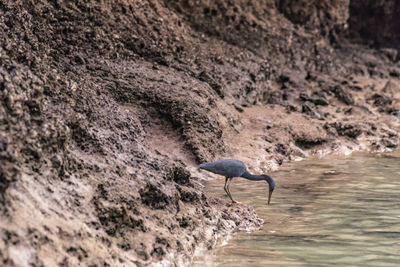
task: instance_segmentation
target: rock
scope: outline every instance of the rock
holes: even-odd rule
[[[362,86],[355,84],[350,85],[348,86],[350,90],[358,92],[362,91],[364,88]]]
[[[243,113],[244,111],[244,109],[238,105],[234,104],[234,107],[238,112]]]
[[[111,5],[106,1],[34,1],[9,1],[0,3],[0,206],[2,231],[0,261],[2,265],[41,266],[115,266],[190,265],[196,247],[214,248],[218,240],[241,228],[258,228],[263,222],[251,207],[244,205],[228,206],[225,200],[206,195],[200,177],[195,180],[190,172],[196,163],[230,155],[234,158],[239,144],[232,144],[233,136],[249,139],[251,157],[264,157],[271,160],[271,168],[295,157],[307,157],[306,149],[319,149],[318,145],[346,143],[341,136],[355,138],[366,128],[365,142],[394,147],[398,139],[397,118],[382,119],[373,112],[356,112],[353,94],[362,102],[366,93],[392,97],[393,103],[381,108],[393,115],[398,114],[396,80],[381,92],[380,88],[364,87],[362,91],[352,85],[359,79],[370,79],[373,86],[375,78],[399,77],[399,68],[390,59],[394,51],[380,51],[370,48],[376,46],[366,38],[362,44],[351,42],[343,35],[348,17],[352,24],[359,15],[349,13],[347,1],[268,0],[230,1],[119,1]],[[351,5],[375,11],[361,1],[351,1]],[[386,6],[384,14],[391,13],[390,2],[380,1],[377,6]],[[317,119],[326,120],[329,138]],[[377,26],[385,25],[389,16],[378,19]],[[332,119],[335,115],[343,121],[339,126]],[[384,125],[395,133],[381,133]],[[374,121],[373,127],[366,127],[366,121]],[[271,105],[259,105],[260,98]],[[357,23],[368,24],[362,16]],[[252,136],[253,130],[260,126],[261,130]],[[336,108],[342,113],[330,115]],[[331,101],[335,95],[340,101]],[[305,96],[298,101],[301,92]]]
[[[312,102],[306,101],[302,106],[302,112],[308,114],[310,117],[322,120],[324,119],[324,114],[321,113]]]
[[[189,172],[185,169],[182,167],[177,167],[179,166],[175,167],[170,171],[169,177],[172,177],[173,182],[174,181],[179,184],[184,185],[189,185],[191,176]],[[171,179],[172,178],[167,178],[167,179]]]
[[[328,129],[332,128],[335,129],[338,135],[341,136],[346,136],[354,139],[355,138],[356,138],[362,134],[362,129],[360,125],[351,123],[333,122],[335,123],[327,123],[324,125],[324,129],[325,129],[329,132],[330,130]]]
[[[390,78],[390,80],[388,80],[384,87],[383,86],[382,92],[390,95],[394,95],[396,93],[400,91],[400,87],[397,83],[393,82]]]
[[[387,113],[396,117],[399,117],[400,119],[400,108],[390,107],[387,109],[386,110]]]
[[[179,191],[180,195],[180,200],[184,203],[188,203],[192,204],[201,203],[202,197],[200,193],[196,190],[192,188],[177,186],[177,190]]]
[[[222,98],[224,98],[224,91],[222,86],[217,82],[215,78],[213,78],[207,71],[203,71],[198,75],[198,79],[209,84],[214,91]]]
[[[300,96],[299,96],[302,101],[307,101],[311,102],[316,105],[318,105],[327,106],[329,103],[327,99],[326,94],[323,92],[316,92],[309,96],[305,93],[301,93]]]
[[[338,34],[345,29],[340,30],[346,21],[346,14],[347,12],[344,6],[336,4],[331,5],[330,1],[320,1],[317,3],[312,4],[305,0],[281,0],[277,2],[279,11],[283,13],[289,20],[296,24],[306,25],[308,27],[316,29],[320,31],[324,34],[327,34],[331,32]],[[320,11],[324,9],[324,12]],[[338,37],[334,39],[339,39]]]
[[[312,139],[300,137],[296,139],[295,140],[295,145],[301,148],[302,149],[310,149],[315,147],[323,144],[328,140],[320,138]]]
[[[353,95],[348,91],[341,86],[339,85],[334,85],[332,86],[331,86],[330,90],[333,92],[337,99],[341,101],[347,105],[352,105],[355,103]]]
[[[307,114],[311,114],[314,113],[315,107],[315,106],[312,102],[306,101],[307,102],[303,103],[302,108],[302,112]]]
[[[311,101],[316,105],[320,105],[325,106],[329,105],[329,103],[327,99],[326,98],[326,97],[315,95],[313,95]]]
[[[394,67],[389,69],[389,73],[390,77],[393,77],[399,79],[400,77],[400,68]]]
[[[285,108],[288,113],[293,112],[297,112],[298,110],[296,106],[291,104],[287,104],[285,107]]]
[[[269,104],[277,104],[282,105],[283,103],[283,96],[281,91],[271,91],[266,98],[267,100],[265,101]]]
[[[392,99],[389,97],[385,95],[379,94],[374,94],[370,99],[374,101],[373,104],[378,107],[387,106],[391,104],[392,104]]]
[[[400,8],[396,0],[380,1],[366,0],[368,1],[350,1],[349,10],[351,15],[348,22],[349,26],[349,33],[352,38],[359,39],[376,47],[385,47],[380,50],[390,59],[397,60],[397,49],[399,48],[400,32],[398,25],[397,17],[400,11]]]
[[[288,69],[284,69],[279,76],[277,80],[281,85],[281,89],[291,89],[302,90],[305,86],[306,85],[305,80],[306,74],[291,70]]]
[[[170,194],[173,192],[167,192],[163,188],[165,187],[162,185],[155,185],[148,183],[145,188],[140,189],[139,193],[142,201],[145,205],[149,206],[156,209],[162,209],[166,207],[168,205],[173,203],[174,201],[174,196]]]
[[[395,62],[398,58],[398,51],[396,49],[390,48],[383,48],[379,49],[390,61]]]
[[[84,58],[80,55],[76,55],[74,58],[74,61],[78,64],[82,65],[86,63]]]
[[[390,148],[394,148],[398,147],[399,144],[398,139],[392,139],[386,138],[382,138],[381,143],[386,147]]]

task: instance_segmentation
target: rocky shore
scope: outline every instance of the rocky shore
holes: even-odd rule
[[[213,248],[219,239],[239,229],[256,229],[264,221],[247,205],[228,206],[227,199],[211,198],[203,191],[202,180],[216,177],[197,171],[197,164],[219,158],[233,157],[245,161],[253,172],[273,171],[288,160],[330,153],[348,153],[355,150],[384,151],[394,149],[399,145],[400,123],[400,29],[394,18],[400,14],[400,1],[301,0],[177,1],[150,0],[146,1],[88,1],[2,0],[0,7],[0,266],[107,266],[188,265],[197,247]]]

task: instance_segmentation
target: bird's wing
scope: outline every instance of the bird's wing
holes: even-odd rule
[[[228,177],[240,177],[246,170],[247,169],[244,163],[238,160],[232,159],[226,159],[222,160],[218,160],[214,162],[206,163],[200,165],[200,168],[218,174]]]

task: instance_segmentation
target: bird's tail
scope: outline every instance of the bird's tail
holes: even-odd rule
[[[206,163],[202,163],[204,164],[200,164],[199,167],[201,169],[205,169],[206,167]]]
[[[210,170],[210,163],[204,163],[199,165],[199,169]]]

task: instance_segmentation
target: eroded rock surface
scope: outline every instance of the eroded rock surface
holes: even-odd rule
[[[348,23],[362,26],[362,17],[349,12],[349,1],[197,1],[65,1],[6,1],[0,2],[0,265],[74,266],[78,265],[139,266],[154,264],[188,264],[197,246],[212,248],[218,239],[238,229],[256,228],[263,223],[253,209],[245,205],[228,206],[225,200],[209,197],[204,193],[201,180],[211,175],[198,172],[195,164],[223,157],[234,157],[244,160],[254,172],[268,171],[288,160],[320,153],[340,152],[343,147],[349,150],[384,150],[397,148],[399,142],[400,90],[400,69],[396,47],[380,47],[364,45],[365,34],[353,44],[355,26],[348,31]],[[378,29],[389,25],[391,20],[370,21]],[[364,10],[364,6],[350,1],[351,10]],[[396,1],[378,2],[388,8]],[[394,28],[393,41],[398,39]]]

